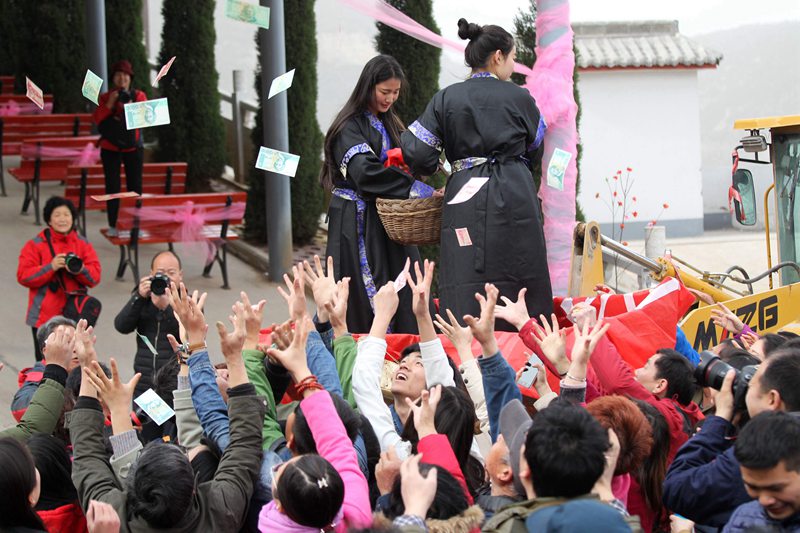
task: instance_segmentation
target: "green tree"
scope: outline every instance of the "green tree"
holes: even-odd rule
[[[117,61],[125,58],[131,62],[134,72],[133,87],[150,95],[154,92],[150,84],[150,69],[143,41],[142,0],[105,0],[106,28],[108,71],[109,79],[113,74],[110,67]]]
[[[376,46],[379,53],[394,56],[403,68],[407,81],[406,86],[401,89],[401,96],[393,106],[405,124],[410,124],[422,114],[431,98],[438,90],[441,50],[404,34],[381,23],[377,23],[378,33],[376,37]],[[389,4],[397,8],[410,17],[435,33],[441,33],[433,17],[432,0],[387,0]]]
[[[159,64],[164,64],[173,56],[179,57],[171,68],[169,76],[160,81],[161,96],[168,98],[171,124],[155,128],[158,139],[157,158],[162,161],[184,161],[188,162],[187,189],[193,191],[207,189],[209,179],[220,177],[225,161],[225,132],[220,110],[220,100],[214,50],[216,38],[214,23],[215,0],[196,0],[189,2],[178,0],[165,0],[162,7],[163,27]]]
[[[15,43],[18,38],[17,29],[18,24],[14,17],[13,2],[10,0],[0,0],[0,33],[3,37],[0,41],[0,75],[14,75],[16,70],[16,59],[17,55],[14,49]]]
[[[517,53],[517,61],[530,67],[534,66],[536,59],[535,45],[536,41],[536,23],[537,9],[536,0],[529,0],[529,6],[527,10],[520,9],[514,19],[515,38]],[[578,65],[579,57],[577,48],[573,45],[573,50],[575,57],[575,68],[573,72],[573,96],[577,105],[576,128],[580,126],[581,110],[578,84],[579,76]],[[582,154],[582,147],[579,141],[576,148],[576,166],[577,170],[576,181],[576,219],[582,221],[586,219],[577,201],[577,196],[580,189],[580,165]],[[540,149],[537,155],[538,164],[534,165],[533,175],[537,188],[541,185],[541,158],[544,150]],[[525,76],[516,73],[512,75],[512,80],[519,85],[524,85],[526,80]]]
[[[16,56],[15,72],[18,86],[23,85],[26,76],[36,83],[43,91],[54,95],[54,113],[84,112],[89,102],[82,96],[81,89],[87,63],[85,31],[85,6],[83,0],[13,0],[5,3],[3,15],[15,27],[10,36],[4,32],[1,40],[13,40],[16,47],[12,53]]]
[[[291,183],[292,228],[294,243],[305,244],[310,242],[317,233],[320,215],[324,209],[324,193],[318,182],[321,163],[323,136],[316,119],[317,103],[317,76],[316,72],[317,54],[316,29],[314,8],[315,0],[292,0],[284,3],[286,66],[288,71],[296,68],[291,89],[287,91],[289,152],[301,156],[297,172]],[[255,168],[253,159],[248,178],[250,188],[245,216],[246,239],[264,244],[267,240],[265,201],[265,172]],[[262,52],[257,34],[255,34],[259,60],[255,73],[255,86],[259,104],[259,109],[251,136],[256,155],[259,147],[263,144],[263,100],[266,96],[261,81],[260,57]]]

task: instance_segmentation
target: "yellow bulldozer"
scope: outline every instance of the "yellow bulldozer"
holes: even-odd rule
[[[749,279],[743,269],[733,266],[725,272],[714,273],[701,270],[674,256],[650,259],[601,234],[599,226],[595,221],[576,225],[569,283],[569,296],[592,296],[595,285],[604,283],[603,250],[609,251],[642,268],[656,281],[676,275],[675,264],[679,264],[679,277],[687,287],[706,293],[716,302],[722,302],[756,332],[766,333],[788,328],[800,334],[800,216],[800,115],[752,119],[737,120],[733,128],[748,132],[733,152],[733,171],[729,197],[737,222],[744,226],[754,226],[757,221],[757,202],[753,177],[746,165],[772,165],[774,181],[766,190],[763,198],[767,264],[764,272]],[[728,334],[712,322],[711,313],[712,305],[701,303],[681,320],[680,327],[696,350],[705,350],[725,339]],[[779,261],[773,265],[770,235],[771,227],[776,227]],[[769,290],[754,292],[752,283],[769,278]],[[770,199],[774,199],[774,209],[770,210]]]

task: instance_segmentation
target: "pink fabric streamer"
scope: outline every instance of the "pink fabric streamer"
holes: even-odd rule
[[[575,63],[573,48],[573,32],[570,25],[569,0],[538,0],[536,25],[537,33],[536,53],[537,58],[532,75],[528,76],[525,87],[531,92],[548,125],[544,140],[544,155],[542,161],[542,182],[539,192],[542,203],[545,224],[544,229],[553,295],[567,294],[574,227],[577,171],[576,163],[578,135],[576,124],[577,107],[573,93],[573,74]],[[564,190],[560,191],[546,184],[548,166],[556,148],[569,152],[571,156],[564,177]]]
[[[339,2],[350,7],[359,12],[416,39],[438,48],[447,48],[462,53],[466,47],[467,41],[454,41],[440,36],[409,17],[403,12],[381,0],[339,0]],[[528,67],[519,63],[515,63],[515,72],[530,76],[532,70]]]
[[[11,100],[4,103],[0,104],[0,117],[4,116],[33,115],[48,114],[52,113],[53,105],[52,103],[45,103],[44,111],[36,105],[32,103],[25,103],[21,105],[15,101]]]
[[[44,146],[39,146],[35,144],[27,143],[22,144],[21,154],[23,158],[29,159],[33,159],[38,156],[42,159],[64,159],[75,158],[70,163],[71,166],[75,166],[83,168],[96,164],[100,159],[100,148],[95,146],[94,142],[87,142],[83,149],[75,149]]]
[[[203,264],[207,265],[214,259],[217,248],[216,243],[219,239],[208,240],[204,236],[204,226],[212,224],[220,224],[226,220],[238,220],[244,216],[245,204],[235,204],[229,207],[207,207],[203,205],[197,205],[191,201],[187,201],[181,206],[146,206],[139,208],[123,208],[121,212],[149,223],[178,224],[177,228],[170,237],[171,242],[179,244],[182,257],[192,257],[203,260]]]

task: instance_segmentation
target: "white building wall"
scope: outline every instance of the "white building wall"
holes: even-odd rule
[[[643,237],[642,227],[650,220],[658,216],[664,202],[670,206],[659,217],[659,224],[667,225],[667,236],[674,237],[701,234],[703,229],[700,124],[696,71],[673,69],[639,69],[608,71],[581,71],[579,85],[582,114],[580,132],[582,147],[580,204],[588,220],[596,220],[604,224],[604,231],[611,226],[611,213],[604,203],[594,196],[599,192],[602,198],[610,198],[603,178],[611,178],[617,171],[632,167],[635,181],[629,196],[636,196],[635,210],[639,213],[638,218],[626,221],[625,239],[638,239]]]

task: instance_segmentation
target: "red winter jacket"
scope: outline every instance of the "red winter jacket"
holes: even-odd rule
[[[45,528],[48,533],[84,533],[88,531],[85,515],[78,502],[69,504],[50,510],[41,510],[36,512],[44,524]]]
[[[109,109],[106,104],[111,94],[117,89],[101,94],[98,99],[98,104],[93,113],[93,120],[95,124],[99,124],[113,115],[116,115],[120,120],[124,121],[124,105],[117,101],[113,109]],[[98,146],[102,149],[118,152],[132,152],[138,149],[142,142],[140,129],[134,129],[137,147],[122,150],[110,141],[101,137]],[[147,94],[141,91],[135,89],[135,102],[147,101]]]
[[[59,276],[65,285],[66,291],[71,292],[87,287],[95,287],[101,280],[101,265],[93,246],[74,230],[65,235],[46,228],[33,239],[27,242],[20,253],[17,274],[18,283],[29,288],[29,301],[25,324],[37,328],[54,316],[61,314],[67,298],[65,291],[57,284]],[[74,276],[62,268],[63,274],[58,275],[53,270],[51,263],[53,256],[48,245],[45,232],[49,232],[55,254],[73,252],[83,260],[83,269]]]

